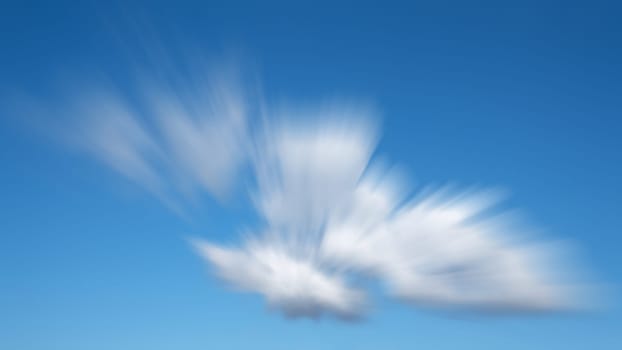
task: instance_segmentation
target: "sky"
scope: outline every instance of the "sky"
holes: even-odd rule
[[[391,349],[552,349],[614,349],[622,346],[622,309],[618,305],[622,268],[619,246],[622,146],[622,41],[621,6],[612,1],[507,1],[351,2],[172,2],[55,2],[5,1],[0,16],[0,275],[0,347],[10,349]],[[607,300],[589,300],[606,306],[588,312],[517,314],[448,313],[407,305],[372,289],[373,311],[357,323],[332,317],[290,319],[267,305],[260,294],[234,292],[215,277],[187,238],[198,237],[219,244],[240,242],[240,229],[254,226],[258,219],[240,184],[222,198],[212,193],[213,177],[202,183],[208,190],[191,196],[179,210],[177,189],[173,198],[121,171],[119,164],[103,161],[90,149],[73,144],[85,134],[71,122],[74,109],[65,109],[62,101],[71,100],[90,82],[111,82],[131,103],[139,100],[133,88],[135,78],[194,69],[192,59],[199,57],[214,67],[237,66],[259,101],[309,106],[321,101],[363,101],[373,112],[380,137],[373,157],[396,163],[414,187],[421,185],[500,188],[509,192],[502,205],[520,210],[542,239],[569,242],[594,281],[607,286]],[[245,176],[246,168],[216,177]],[[86,104],[96,113],[102,105]]]

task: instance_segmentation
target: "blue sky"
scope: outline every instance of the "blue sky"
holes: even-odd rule
[[[191,47],[219,59],[231,54],[254,67],[266,97],[307,102],[334,96],[369,100],[382,115],[382,135],[377,153],[398,161],[415,182],[497,186],[511,190],[508,205],[522,208],[530,220],[545,230],[548,237],[573,240],[584,260],[599,280],[616,287],[622,280],[622,259],[618,253],[620,220],[618,199],[622,194],[621,119],[622,61],[620,6],[613,2],[583,1],[549,2],[442,2],[330,4],[324,3],[161,2],[122,4],[7,1],[0,15],[0,89],[6,97],[19,90],[52,99],[55,84],[83,72],[105,72],[123,86],[129,60],[140,66],[145,54],[136,43],[157,41],[170,50]],[[230,292],[208,274],[206,267],[183,239],[184,235],[199,235],[220,241],[232,239],[240,222],[253,220],[246,207],[234,201],[222,207],[208,196],[202,197],[190,220],[181,218],[147,193],[84,154],[68,150],[3,107],[0,123],[0,210],[0,347],[10,349],[373,349],[457,349],[614,349],[622,346],[622,311],[615,302],[602,312],[588,315],[488,316],[449,316],[407,307],[390,299],[376,298],[375,312],[364,323],[352,324],[332,320],[289,320],[267,311],[260,296]],[[61,120],[50,117],[44,123],[62,128]]]

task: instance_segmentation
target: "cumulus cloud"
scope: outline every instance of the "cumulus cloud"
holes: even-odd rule
[[[262,295],[270,307],[290,317],[317,317],[329,315],[344,319],[363,317],[371,303],[364,284],[370,280],[379,282],[388,295],[407,304],[429,308],[484,311],[541,312],[575,310],[586,307],[585,286],[573,275],[561,245],[540,240],[534,231],[496,207],[500,197],[493,191],[449,188],[421,189],[409,196],[402,175],[373,160],[379,135],[373,112],[361,106],[349,104],[327,104],[316,108],[272,110],[265,108],[261,119],[250,121],[249,103],[241,86],[226,79],[207,80],[188,90],[153,81],[137,84],[131,99],[119,89],[91,88],[74,93],[69,112],[77,117],[79,127],[72,133],[75,143],[117,172],[147,189],[168,204],[184,201],[198,189],[220,198],[231,188],[244,165],[251,169],[249,201],[263,221],[244,240],[226,247],[207,240],[193,239],[193,245],[220,278],[236,289]]]
[[[232,285],[243,290],[262,294],[270,306],[281,311],[289,317],[310,317],[315,318],[329,312],[343,319],[359,318],[365,304],[364,294],[346,283],[344,276],[322,268],[322,263],[311,256],[296,254],[277,241],[249,242],[243,249],[230,249],[219,247],[200,240],[194,243],[200,254],[215,266],[220,277]]]
[[[390,295],[414,305],[447,309],[463,309],[477,311],[499,311],[538,312],[571,310],[583,307],[576,281],[564,279],[568,273],[552,262],[561,246],[534,241],[525,227],[510,219],[507,213],[495,213],[496,195],[490,191],[459,191],[446,188],[424,191],[412,198],[406,198],[399,177],[372,164],[376,135],[363,110],[342,109],[328,113],[337,119],[326,120],[322,114],[308,124],[284,122],[271,126],[265,141],[257,144],[255,163],[258,186],[255,201],[259,212],[266,221],[262,233],[255,236],[251,244],[243,243],[240,248],[222,250],[206,243],[199,243],[205,257],[224,280],[245,290],[263,294],[270,304],[293,316],[315,316],[319,314],[362,314],[365,310],[360,293],[348,289],[348,281],[354,276],[370,277],[382,282]],[[291,304],[297,305],[292,313]]]

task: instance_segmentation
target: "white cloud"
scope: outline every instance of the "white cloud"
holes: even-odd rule
[[[423,191],[409,199],[398,173],[386,171],[372,160],[378,133],[371,122],[373,115],[369,110],[335,104],[312,110],[286,110],[276,115],[268,113],[249,130],[249,108],[240,88],[225,80],[217,84],[198,84],[194,91],[183,93],[164,84],[143,84],[130,104],[120,92],[108,89],[94,94],[83,92],[76,94],[77,106],[71,110],[83,118],[83,127],[76,134],[81,145],[114,170],[145,187],[167,203],[184,200],[198,188],[221,198],[233,184],[245,161],[250,163],[255,185],[251,192],[251,199],[264,223],[250,239],[244,240],[236,247],[225,248],[203,240],[193,241],[200,254],[224,281],[241,290],[261,294],[272,308],[292,317],[317,317],[328,314],[347,319],[363,316],[368,304],[363,288],[352,283],[362,277],[375,279],[384,285],[389,295],[418,306],[481,311],[545,311],[574,310],[587,305],[581,293],[585,289],[573,275],[566,262],[557,258],[565,252],[560,245],[536,240],[533,232],[509,218],[507,213],[494,213],[497,200],[493,193],[444,189]]]
[[[370,165],[375,143],[374,134],[362,115],[340,114],[336,120],[314,124],[274,123],[266,133],[266,142],[257,144],[255,163],[258,181],[256,200],[258,209],[265,219],[265,233],[255,237],[252,245],[244,244],[241,248],[223,250],[212,245],[203,255],[216,269],[221,278],[245,290],[263,294],[269,303],[289,315],[313,317],[325,313],[340,315],[347,309],[349,314],[363,314],[364,309],[346,283],[353,276],[370,276],[385,284],[390,295],[413,304],[428,307],[490,311],[530,312],[571,310],[583,306],[578,294],[581,286],[560,278],[567,274],[547,262],[561,247],[522,238],[532,233],[523,231],[503,213],[491,214],[495,204],[495,193],[442,190],[424,192],[404,203],[404,188],[394,174],[385,173]],[[332,271],[330,278],[321,276],[321,271]]]
[[[194,84],[194,90],[187,92],[173,91],[173,86],[154,80],[134,85],[131,97],[109,84],[83,84],[68,91],[69,101],[55,102],[61,106],[59,115],[70,115],[69,124],[75,129],[61,132],[70,143],[89,153],[115,171],[148,190],[170,207],[178,210],[201,190],[219,198],[225,197],[235,182],[238,172],[248,154],[247,109],[240,86],[228,80],[220,85],[206,81],[201,84]]]
[[[544,263],[544,258],[555,256],[556,245],[531,242],[520,242],[502,216],[490,216],[478,217],[493,201],[477,193],[438,197],[434,193],[401,207],[393,202],[393,211],[388,211],[362,226],[363,219],[354,220],[350,218],[334,220],[334,224],[328,226],[322,248],[326,258],[358,270],[367,271],[385,282],[391,294],[416,304],[446,308],[462,308],[475,310],[508,311],[559,311],[574,308],[577,295],[573,295],[572,287],[557,279],[562,275]],[[358,217],[370,217],[359,212]]]
[[[203,241],[195,241],[195,245],[201,255],[215,266],[218,274],[222,279],[239,289],[262,294],[270,306],[290,317],[310,317],[315,318],[329,312],[343,319],[350,319],[359,317],[364,309],[365,303],[364,293],[352,287],[348,286],[343,276],[322,268],[321,263],[309,256],[295,255],[284,246],[275,241],[247,243],[243,249],[228,249],[215,246]]]

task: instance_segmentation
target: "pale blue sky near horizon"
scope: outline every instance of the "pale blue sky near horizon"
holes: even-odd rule
[[[598,281],[613,286],[612,303],[605,310],[591,314],[501,316],[449,315],[420,310],[380,296],[374,298],[375,309],[364,322],[350,324],[327,318],[319,320],[289,320],[267,309],[259,296],[231,292],[210,276],[203,262],[193,252],[183,237],[196,235],[220,241],[235,240],[240,222],[251,220],[246,205],[235,202],[221,206],[205,195],[189,220],[181,218],[152,196],[85,155],[72,152],[29,127],[6,107],[0,110],[0,305],[0,349],[63,349],[458,349],[617,349],[622,347],[622,310],[618,304],[622,273],[620,201],[622,194],[622,6],[614,1],[511,1],[315,2],[165,1],[104,4],[93,2],[3,1],[0,12],[0,92],[6,97],[19,90],[50,98],[66,73],[107,72],[121,86],[130,60],[144,54],[135,42],[154,38],[168,49],[199,50],[215,61],[231,54],[253,67],[267,99],[311,103],[335,96],[369,101],[381,115],[382,137],[377,154],[401,165],[416,184],[452,184],[501,187],[509,191],[507,206],[519,208],[550,239],[571,240]]]

